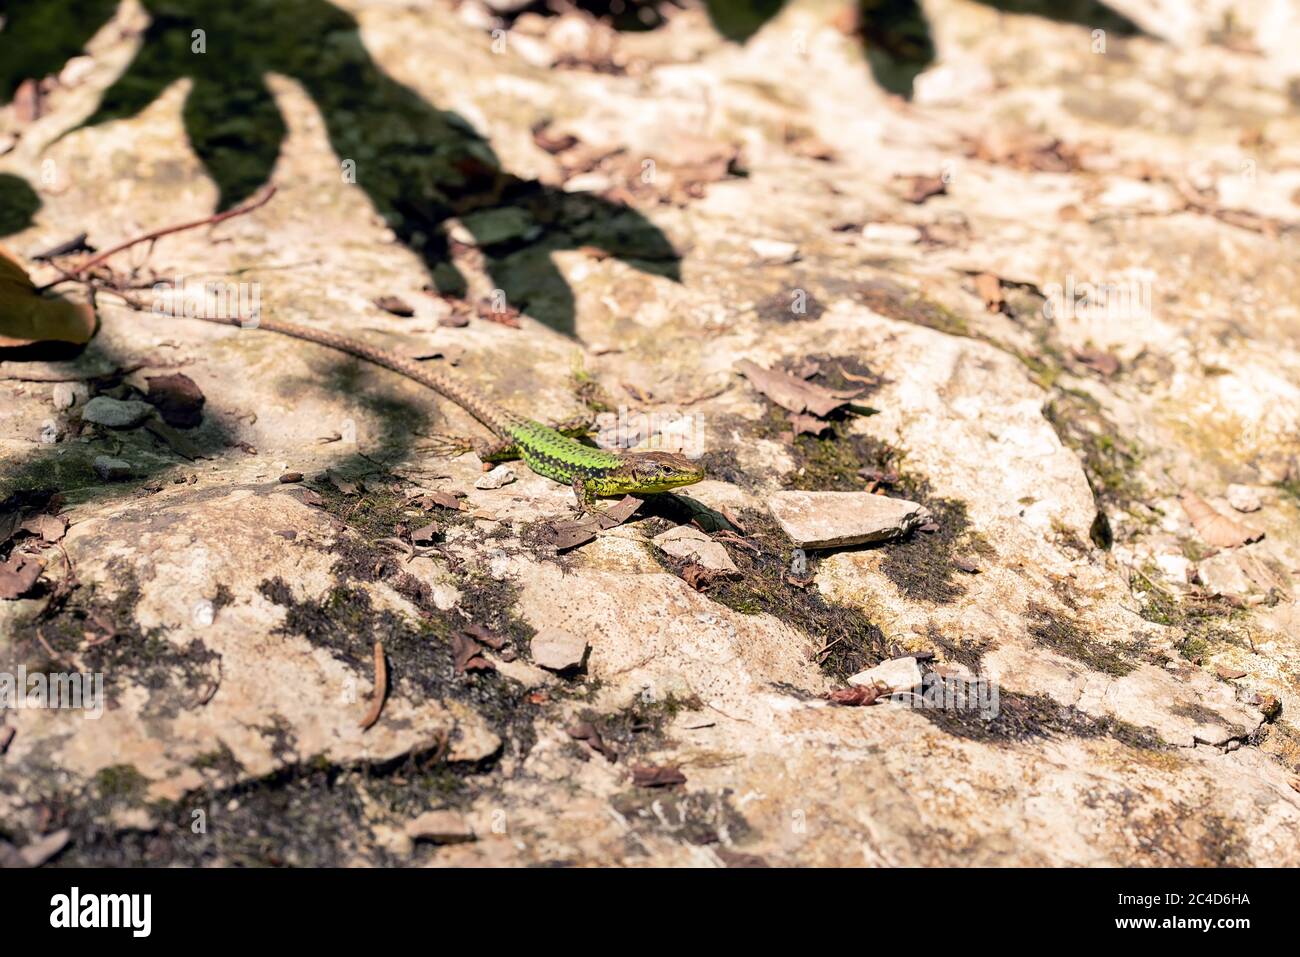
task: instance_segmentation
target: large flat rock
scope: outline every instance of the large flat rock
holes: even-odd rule
[[[908,500],[863,492],[822,492],[782,491],[770,495],[766,501],[767,507],[786,533],[799,547],[822,549],[888,541],[905,535],[928,520],[928,512],[919,504]]]

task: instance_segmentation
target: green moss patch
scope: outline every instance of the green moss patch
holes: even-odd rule
[[[1140,613],[1145,620],[1176,629],[1181,634],[1177,645],[1178,655],[1198,665],[1218,645],[1225,644],[1241,646],[1247,643],[1238,635],[1238,628],[1249,621],[1249,612],[1223,599],[1192,595],[1180,598],[1154,584],[1151,573],[1142,572],[1134,575],[1132,587],[1142,602]]]

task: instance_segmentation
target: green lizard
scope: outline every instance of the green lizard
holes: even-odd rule
[[[498,437],[496,443],[480,443],[470,439],[443,439],[438,445],[439,450],[453,455],[475,450],[485,462],[522,459],[532,471],[573,488],[579,513],[600,513],[605,510],[595,501],[598,497],[656,493],[699,482],[705,477],[703,469],[682,455],[664,452],[615,453],[583,445],[570,436],[586,432],[585,422],[552,427],[500,408],[467,385],[446,374],[396,354],[341,335],[285,321],[261,319],[255,327],[326,346],[389,369],[430,387],[462,407]],[[240,318],[194,317],[208,321],[241,327],[248,324]]]

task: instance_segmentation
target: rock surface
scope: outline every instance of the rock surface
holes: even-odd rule
[[[28,258],[86,230],[97,249],[213,210],[256,186],[190,143],[236,143],[243,170],[274,161],[275,199],[249,216],[170,236],[112,260],[143,275],[226,277],[259,289],[261,314],[356,336],[459,374],[514,410],[557,423],[594,404],[628,418],[619,435],[698,437],[708,477],[570,549],[557,546],[555,525],[572,518],[572,491],[516,466],[516,482],[485,492],[476,458],[431,455],[423,436],[484,434],[464,411],[393,373],[270,332],[131,311],[101,296],[97,337],[72,359],[0,360],[0,500],[70,520],[61,542],[23,533],[52,587],[72,568],[78,585],[42,618],[50,592],[0,603],[0,670],[47,667],[49,647],[105,684],[101,717],[54,709],[9,712],[0,770],[1,858],[40,844],[56,806],[69,835],[59,865],[722,865],[752,855],[776,866],[1300,866],[1300,688],[1300,457],[1299,124],[1293,102],[1299,26],[1258,18],[1255,3],[1121,4],[1145,31],[1093,52],[1089,27],[956,0],[924,4],[939,50],[908,101],[888,92],[822,0],[792,0],[743,43],[725,39],[696,5],[650,30],[620,32],[578,10],[499,21],[482,3],[341,1],[324,37],[311,5],[284,2],[293,22],[257,42],[294,43],[310,57],[240,47],[284,119],[284,142],[265,142],[248,112],[172,82],[132,115],[86,123],[145,43],[143,8],[124,3],[34,124],[0,108],[0,173],[27,182],[35,199],[3,243]],[[825,553],[801,553],[764,506],[776,494],[863,494],[925,507],[934,531]],[[203,421],[185,434],[203,460],[162,431],[84,429],[59,382],[127,402],[179,367],[206,395]],[[998,714],[926,706],[830,707],[824,695],[900,656],[953,680],[998,687]],[[1259,540],[1231,551],[1251,590],[1229,601],[1185,570],[1219,564],[1174,497],[1185,488],[1231,516],[1230,485],[1260,489]],[[742,359],[857,398],[864,411],[795,425],[732,367]],[[736,576],[679,578],[653,541],[693,523],[728,555]],[[584,673],[553,674],[539,654],[557,630],[590,642]],[[628,781],[628,766],[683,767],[686,784],[648,796]],[[376,640],[382,642],[389,694],[370,729]],[[417,309],[405,320],[373,308],[374,299],[398,292]],[[312,70],[356,78],[344,97]],[[240,30],[215,4],[213,29]],[[130,467],[107,482],[105,458]],[[30,262],[38,285],[59,274]],[[286,462],[303,482],[280,485]]]

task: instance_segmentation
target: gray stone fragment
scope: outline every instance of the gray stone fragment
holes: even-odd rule
[[[104,396],[97,396],[89,400],[82,412],[82,420],[112,428],[122,429],[136,427],[153,412],[153,407],[147,403],[136,400],[119,400]]]
[[[106,481],[116,481],[128,478],[131,473],[131,467],[129,463],[121,459],[101,455],[96,457],[92,464],[93,469],[100,478]]]

